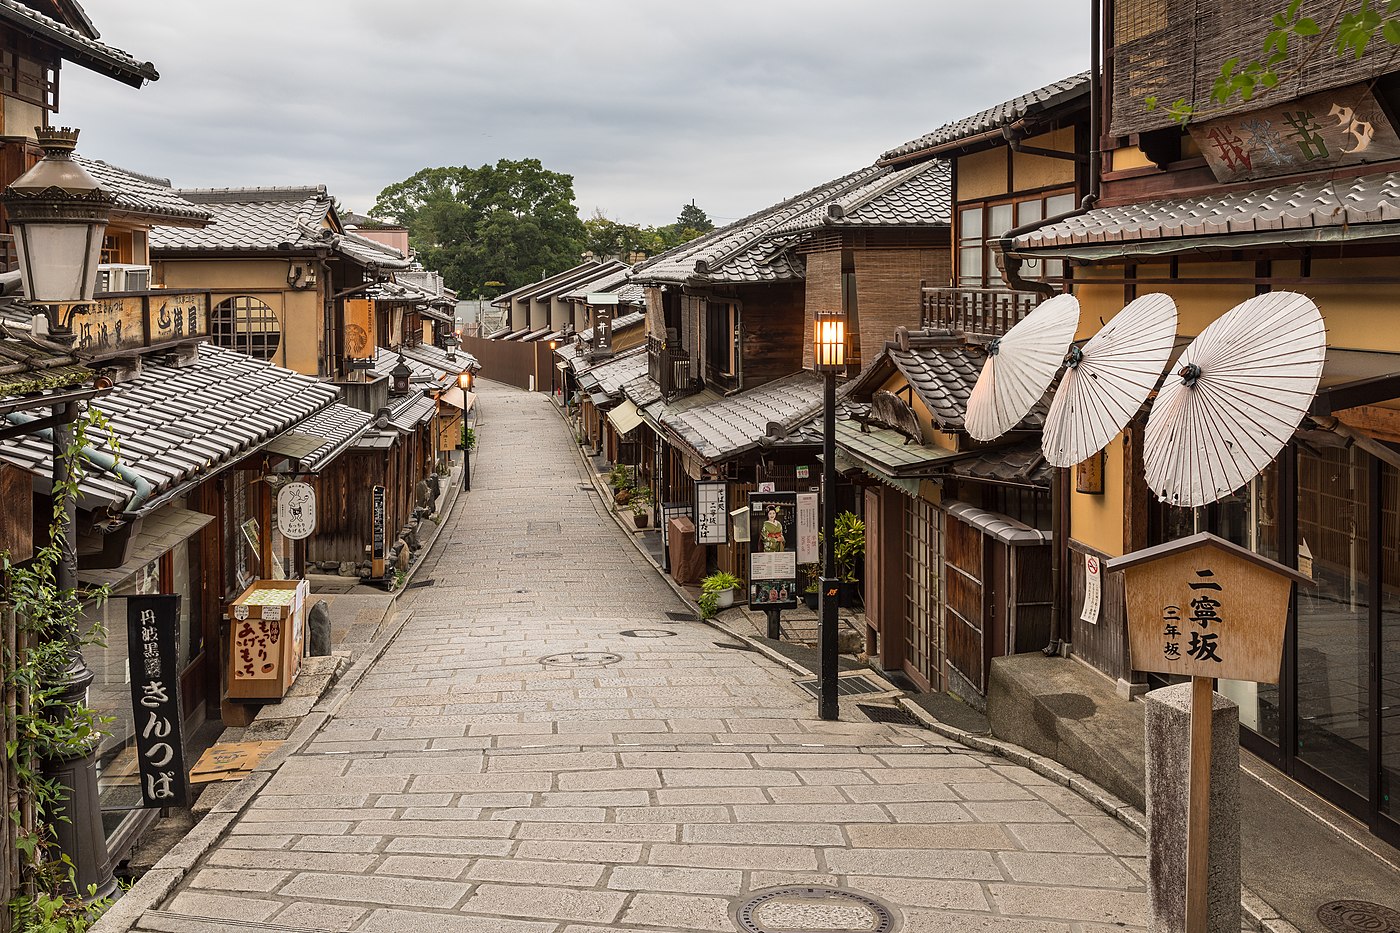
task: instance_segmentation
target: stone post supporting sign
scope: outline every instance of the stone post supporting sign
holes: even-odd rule
[[[1192,684],[1178,684],[1145,694],[1146,802],[1149,832],[1148,847],[1149,933],[1181,933],[1186,927],[1187,850]],[[1207,907],[1208,933],[1236,933],[1241,926],[1240,889],[1239,757],[1238,706],[1217,693],[1213,697],[1210,773]]]

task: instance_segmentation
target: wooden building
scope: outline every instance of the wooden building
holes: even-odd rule
[[[1251,101],[1235,96],[1183,127],[1163,110],[1149,108],[1143,94],[1206,105],[1210,82],[1232,50],[1261,48],[1273,26],[1265,9],[1234,5],[1205,11],[1180,1],[1111,0],[1101,90],[1106,145],[1093,210],[1049,220],[1008,243],[1007,266],[1071,263],[1073,289],[1083,307],[1080,337],[1088,337],[1135,296],[1162,291],[1176,300],[1181,337],[1191,337],[1245,298],[1276,290],[1300,291],[1316,302],[1326,322],[1328,350],[1319,393],[1302,428],[1280,456],[1250,483],[1208,507],[1184,510],[1160,503],[1143,482],[1143,415],[1136,418],[1102,455],[1102,491],[1067,493],[1070,584],[1061,633],[1078,657],[1112,679],[1158,682],[1131,670],[1126,648],[1121,579],[1106,579],[1098,626],[1079,622],[1086,556],[1114,556],[1204,529],[1314,576],[1315,587],[1300,587],[1291,606],[1279,686],[1221,681],[1217,689],[1239,702],[1242,739],[1251,750],[1355,816],[1393,844],[1400,839],[1400,734],[1394,727],[1400,703],[1400,539],[1395,506],[1400,500],[1400,332],[1391,324],[1400,232],[1391,204],[1400,155],[1394,57],[1377,47],[1356,58],[1323,47],[1277,87]]]

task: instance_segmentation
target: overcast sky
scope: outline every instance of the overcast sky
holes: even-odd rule
[[[88,0],[84,5],[107,42],[157,66],[162,78],[138,91],[69,64],[64,65],[59,123],[82,127],[82,153],[192,187],[325,183],[347,208],[366,212],[380,189],[425,167],[535,157],[551,169],[573,175],[581,214],[599,209],[629,223],[668,224],[691,198],[721,224],[872,162],[882,152],[945,123],[1081,70],[1088,64],[1088,4],[1056,0],[708,0],[704,3],[522,0]]]

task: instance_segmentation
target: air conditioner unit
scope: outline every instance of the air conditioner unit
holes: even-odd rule
[[[118,264],[99,264],[96,288],[98,293],[136,291],[150,289],[151,269],[150,265]]]

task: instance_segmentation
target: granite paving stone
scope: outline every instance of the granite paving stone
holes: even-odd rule
[[[618,528],[550,398],[481,381],[473,490],[460,496],[417,572],[435,584],[402,592],[394,610],[404,624],[369,667],[343,691],[317,735],[290,755],[160,908],[205,922],[361,933],[729,933],[735,897],[781,884],[844,885],[886,899],[903,915],[902,933],[1090,933],[1089,923],[1142,931],[1146,906],[1142,840],[1077,795],[1034,772],[914,727],[868,722],[856,715],[825,723],[791,671],[757,652],[719,649],[720,634],[703,623],[667,617],[692,612]],[[540,657],[610,651],[618,660],[603,667],[544,665]],[[665,628],[676,635],[652,640],[621,637],[634,628]]]

